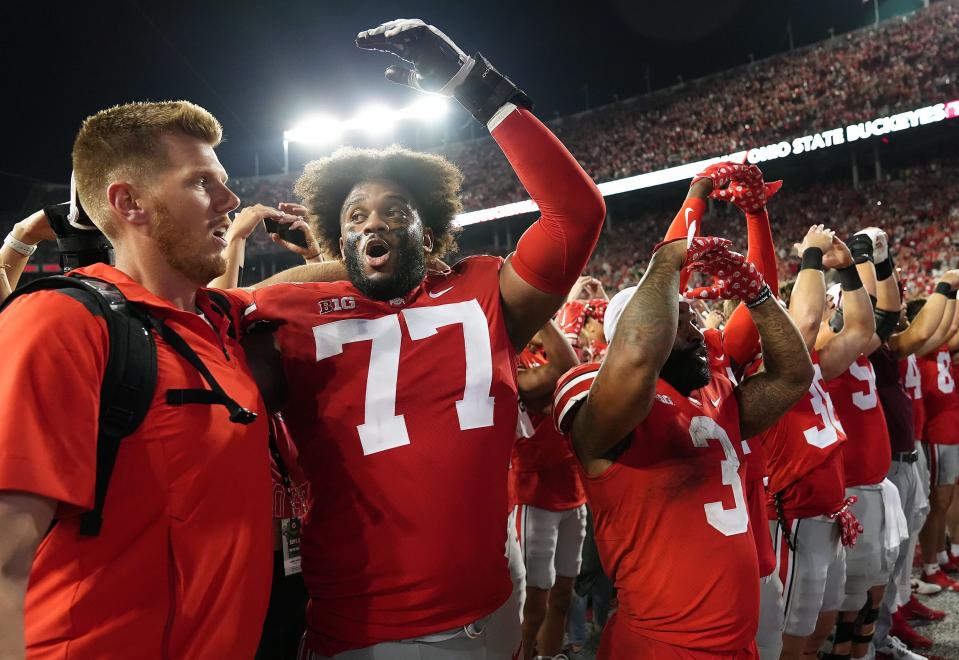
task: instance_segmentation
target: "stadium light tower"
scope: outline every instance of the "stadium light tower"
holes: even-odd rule
[[[381,135],[391,132],[398,122],[408,120],[430,123],[441,121],[449,111],[449,100],[445,97],[434,94],[425,95],[414,103],[401,109],[393,110],[382,104],[371,104],[364,107],[351,119],[339,120],[329,115],[317,115],[306,119],[291,130],[284,131],[283,138],[284,162],[284,173],[289,173],[289,146],[291,142],[299,142],[317,145],[329,144],[338,140],[345,133],[351,131],[360,131],[373,135]]]
[[[308,118],[292,129],[284,132],[283,140],[284,156],[284,174],[289,172],[289,142],[298,142],[317,145],[330,143],[336,140],[341,136],[343,129],[342,123],[330,115],[317,115]]]

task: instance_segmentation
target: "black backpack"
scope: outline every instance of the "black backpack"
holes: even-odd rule
[[[195,368],[211,389],[169,389],[165,396],[168,405],[204,404],[225,406],[230,411],[230,420],[235,423],[250,424],[255,420],[256,414],[242,407],[228,396],[190,346],[170,327],[148,312],[145,307],[129,301],[115,284],[96,278],[78,275],[44,277],[17,289],[0,306],[1,313],[17,298],[42,290],[55,290],[78,301],[93,315],[105,319],[109,338],[109,352],[101,387],[96,459],[95,496],[93,509],[82,514],[80,520],[80,534],[84,536],[98,536],[103,523],[102,515],[105,498],[121,441],[140,427],[150,408],[157,387],[157,351],[154,332]],[[229,318],[229,300],[221,294],[210,292],[211,302]]]

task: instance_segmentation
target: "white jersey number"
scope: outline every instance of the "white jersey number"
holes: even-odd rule
[[[904,382],[905,389],[909,390],[913,400],[918,400],[922,399],[921,382],[921,373],[919,369],[916,356],[914,354],[908,356]]]
[[[721,461],[722,483],[732,488],[735,504],[734,509],[724,509],[722,501],[710,502],[703,505],[708,523],[724,535],[729,536],[746,533],[749,522],[742,481],[738,473],[740,462],[726,431],[711,418],[699,415],[691,420],[689,429],[694,447],[707,448],[709,440],[716,440],[722,445],[726,458]]]
[[[838,433],[842,431],[842,427],[835,413],[831,398],[824,388],[820,365],[814,364],[814,376],[809,391],[812,409],[821,418],[822,428],[817,425],[804,430],[804,437],[808,444],[820,448],[828,447],[838,441]]]
[[[936,355],[938,371],[938,376],[937,381],[938,387],[941,393],[946,394],[952,393],[955,389],[955,383],[951,371],[951,359],[948,352],[942,351]]]
[[[857,362],[853,362],[849,367],[849,371],[852,376],[858,380],[867,384],[867,389],[865,393],[861,392],[854,392],[852,396],[852,402],[860,409],[865,411],[870,410],[876,407],[878,402],[874,369],[870,362],[865,366],[861,365]]]
[[[362,341],[371,341],[370,363],[367,374],[364,423],[356,427],[365,456],[409,444],[410,440],[404,416],[396,414],[396,397],[402,335],[398,314],[373,319],[345,319],[313,327],[317,362],[341,354],[345,344]],[[415,341],[436,335],[439,327],[462,324],[465,343],[466,374],[463,398],[455,403],[461,431],[492,426],[494,419],[494,399],[491,395],[492,377],[492,353],[487,319],[476,299],[444,305],[406,309],[402,311],[411,339]]]

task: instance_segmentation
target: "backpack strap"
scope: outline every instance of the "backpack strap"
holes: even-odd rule
[[[150,407],[156,389],[157,377],[156,345],[152,333],[148,331],[141,309],[129,302],[114,284],[85,276],[53,276],[36,280],[14,291],[0,308],[1,313],[14,299],[42,290],[54,290],[77,300],[93,315],[105,319],[109,338],[109,351],[100,394],[100,405],[96,454],[96,477],[93,509],[80,515],[80,535],[97,537],[102,526],[102,513],[107,491],[122,439],[133,433],[142,423]]]

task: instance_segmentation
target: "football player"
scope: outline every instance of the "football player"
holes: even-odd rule
[[[619,609],[604,629],[599,658],[697,658],[720,652],[732,657],[754,657],[758,609],[758,564],[747,511],[742,439],[760,433],[806,392],[814,372],[798,331],[770,293],[755,267],[720,239],[682,238],[658,246],[640,285],[617,294],[608,307],[605,321],[610,347],[604,364],[579,366],[561,379],[554,400],[554,416],[561,431],[569,432],[582,469],[588,499],[595,517],[597,543],[605,568],[618,586]],[[709,287],[692,291],[690,295],[738,297],[747,303],[762,339],[767,368],[734,387],[723,370],[711,368],[706,345],[687,303],[676,300],[681,270],[704,270],[718,279]],[[715,184],[707,177],[694,183],[690,193],[704,200]],[[681,550],[689,545],[697,548],[696,554]]]
[[[343,257],[347,282],[279,285],[256,290],[248,299],[247,326],[265,322],[277,330],[249,347],[260,358],[260,383],[272,405],[282,409],[311,487],[311,508],[302,528],[302,569],[310,595],[304,658],[513,658],[519,649],[522,584],[511,582],[506,553],[507,469],[517,421],[516,355],[559,307],[591,256],[606,210],[597,187],[559,141],[529,112],[530,99],[478,53],[469,57],[439,30],[418,20],[397,20],[357,35],[360,48],[390,52],[413,64],[412,70],[391,65],[386,77],[416,89],[451,95],[487,126],[543,215],[525,233],[510,258],[472,257],[444,270],[427,267],[454,244],[453,218],[459,210],[460,171],[440,157],[395,148],[382,151],[343,150],[309,165],[296,185],[322,247]]]

